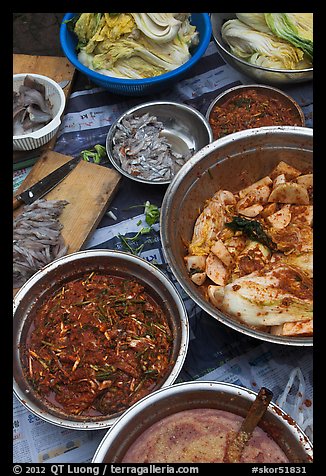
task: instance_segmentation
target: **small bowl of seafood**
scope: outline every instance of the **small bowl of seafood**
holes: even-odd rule
[[[213,381],[197,381],[180,383],[156,391],[131,407],[112,427],[103,438],[93,457],[92,463],[195,463],[231,463],[235,462],[246,463],[311,463],[313,459],[313,447],[308,437],[294,420],[271,400],[266,410],[240,454],[234,456],[231,442],[236,441],[240,426],[254,404],[258,403],[264,394],[271,393],[268,389],[262,388],[258,394],[245,388],[232,384]]]
[[[313,13],[211,13],[212,34],[219,52],[225,61],[237,70],[261,83],[280,85],[297,83],[313,80]]]
[[[258,339],[281,344],[303,346],[313,346],[313,158],[313,132],[311,128],[291,126],[268,126],[236,132],[221,138],[203,148],[185,164],[182,175],[177,175],[166,191],[161,208],[161,238],[166,259],[176,278],[191,298],[212,317],[235,330]]]
[[[121,251],[101,250],[88,250],[74,253],[58,258],[33,275],[18,291],[14,299],[14,394],[27,409],[47,422],[67,428],[90,430],[108,428],[135,402],[154,391],[174,383],[184,362],[188,346],[189,334],[187,314],[182,300],[175,287],[158,268],[139,257]]]
[[[112,125],[107,136],[106,143],[107,154],[113,166],[122,174],[132,180],[148,184],[168,184],[190,157],[213,140],[212,130],[207,120],[199,111],[187,105],[175,102],[155,101],[141,104],[130,109],[120,116]]]
[[[13,74],[13,150],[33,150],[49,142],[55,135],[61,123],[61,117],[65,107],[65,95],[61,87],[52,79],[46,76],[32,73]]]

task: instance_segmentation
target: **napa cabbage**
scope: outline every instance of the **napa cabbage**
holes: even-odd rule
[[[296,69],[301,65],[304,58],[304,54],[302,50],[290,44],[286,41],[275,36],[276,35],[269,34],[253,29],[249,26],[238,19],[232,19],[227,21],[223,24],[221,33],[223,39],[229,46],[234,55],[252,64],[278,69]]]
[[[247,25],[253,29],[264,33],[271,34],[271,31],[269,27],[266,22],[264,13],[236,13],[236,16],[239,20]]]
[[[101,73],[118,77],[134,79],[153,77],[170,71],[180,66],[189,60],[191,56],[190,49],[198,43],[199,39],[196,27],[190,24],[190,14],[164,13],[82,13],[74,24],[74,31],[78,37],[79,60],[88,67]]]
[[[298,291],[299,284],[302,280],[302,273],[298,268],[284,264],[276,264],[274,268],[260,272],[255,272],[234,280],[224,287],[223,298],[221,305],[223,311],[233,315],[237,316],[239,320],[251,326],[270,326],[283,324],[289,322],[305,321],[313,318],[313,312],[312,289],[305,296]]]
[[[287,41],[297,47],[301,49],[309,56],[312,61],[313,57],[313,13],[265,13],[265,19],[267,24],[273,33],[280,38]]]

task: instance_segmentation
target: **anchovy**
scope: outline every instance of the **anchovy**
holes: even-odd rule
[[[14,287],[19,287],[23,284],[37,271],[55,259],[65,255],[68,250],[60,231],[63,226],[58,219],[63,209],[68,203],[66,200],[54,200],[38,199],[33,204],[24,206],[22,213],[14,219],[13,226],[13,283]]]
[[[113,154],[116,160],[120,162],[121,167],[130,174],[136,176],[151,180],[159,181],[171,179],[191,156],[191,150],[186,156],[174,151],[167,139],[162,132],[165,125],[154,116],[146,113],[141,116],[131,114],[123,118],[121,122],[117,124],[117,129],[113,139]]]

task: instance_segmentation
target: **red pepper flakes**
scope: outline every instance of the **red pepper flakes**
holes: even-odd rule
[[[70,415],[107,415],[122,411],[153,390],[166,374],[171,365],[172,345],[173,335],[164,311],[145,290],[144,286],[134,278],[97,274],[93,272],[66,283],[62,290],[47,298],[39,308],[35,316],[23,349],[23,365],[28,379],[38,395]]]
[[[242,130],[266,126],[276,126],[283,125],[302,126],[301,119],[297,111],[290,107],[288,103],[276,98],[267,96],[255,90],[243,91],[224,102],[222,105],[215,105],[211,112],[209,120],[213,132],[214,140],[229,134]]]

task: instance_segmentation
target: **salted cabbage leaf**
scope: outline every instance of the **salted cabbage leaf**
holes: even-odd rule
[[[269,34],[271,34],[271,30],[270,29],[266,22],[264,13],[236,13],[236,17],[241,21],[255,30]]]
[[[78,38],[81,43],[87,43],[94,35],[98,29],[102,19],[103,22],[103,13],[82,13],[79,17],[75,24],[74,28],[74,32],[77,34]]]
[[[276,36],[289,42],[293,45],[301,49],[308,55],[311,60],[313,59],[313,13],[265,13],[265,20],[271,30]]]
[[[238,316],[238,319],[251,326],[270,326],[283,324],[286,322],[296,322],[309,320],[313,318],[312,284],[307,279],[299,268],[282,264],[276,264],[273,268],[260,272],[255,272],[239,278],[228,284],[224,288],[223,300],[221,306],[223,311]],[[306,291],[300,293],[300,285]]]
[[[195,26],[190,24],[190,14],[166,13],[126,13],[114,14],[110,13],[96,14],[87,13],[80,16],[74,28],[79,40],[79,60],[88,67],[101,73],[115,76],[135,79],[156,76],[172,70],[184,64],[191,57],[190,48],[198,43],[198,33]]]
[[[221,31],[223,40],[228,44],[233,54],[253,64],[259,64],[269,68],[288,69],[296,69],[298,65],[303,59],[304,54],[302,50],[275,36],[254,30],[250,27],[237,19],[231,19],[224,23]]]

